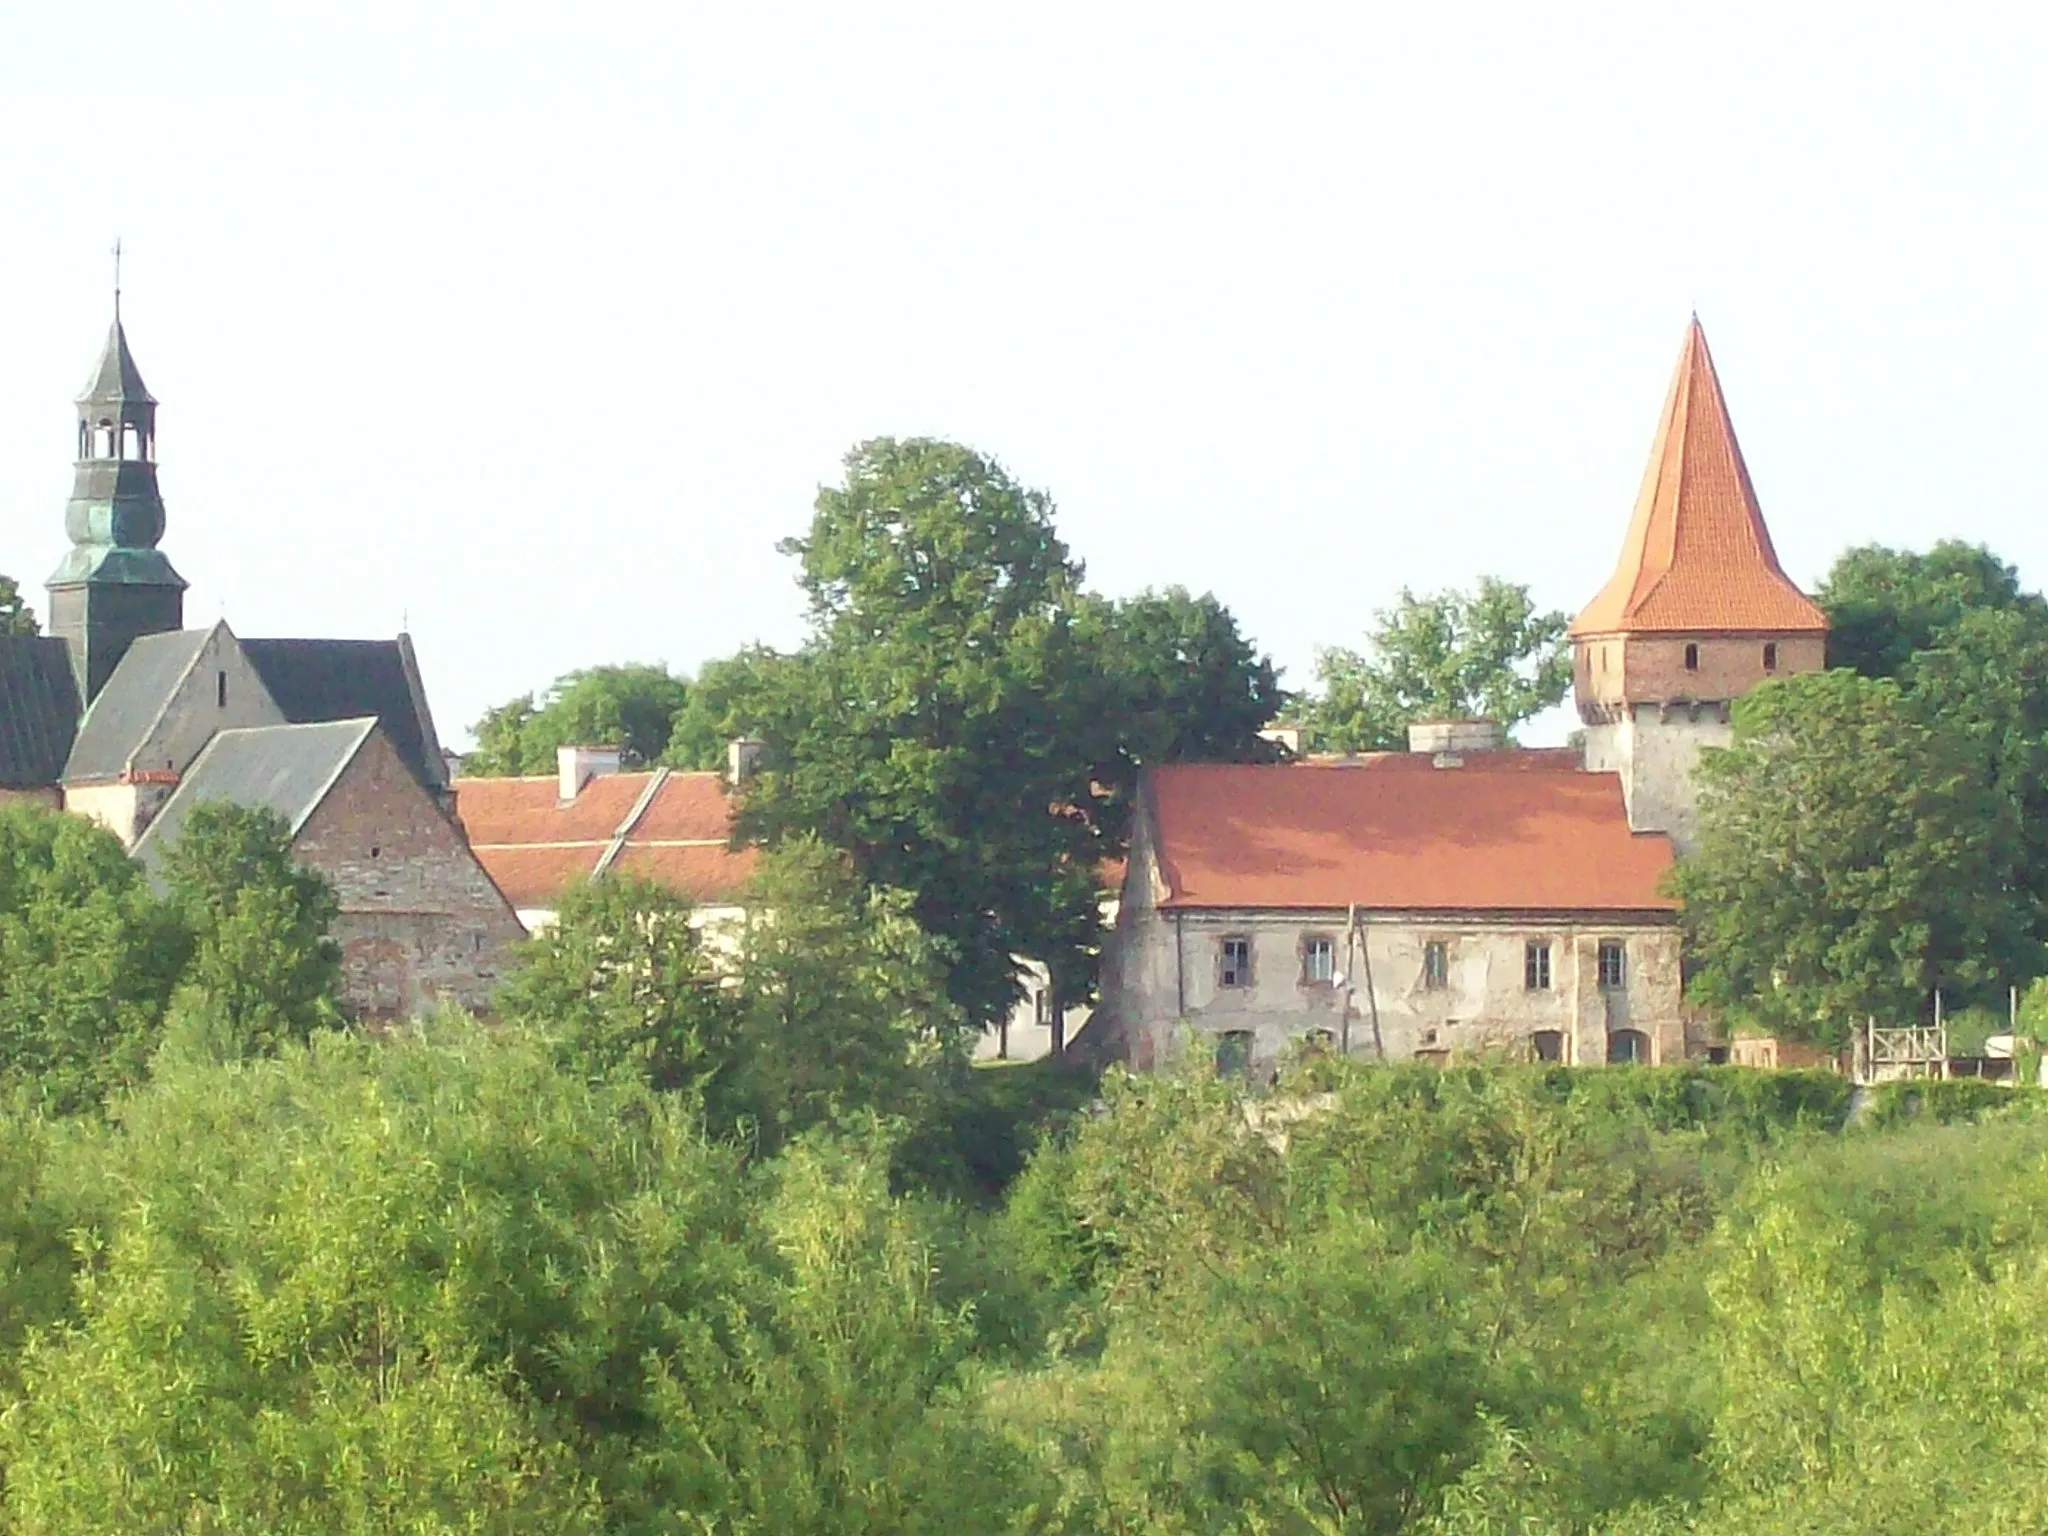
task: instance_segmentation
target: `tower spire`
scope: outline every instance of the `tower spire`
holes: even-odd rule
[[[83,699],[91,702],[136,637],[181,628],[184,582],[157,546],[165,530],[165,514],[156,476],[155,399],[149,394],[130,350],[118,312],[118,273],[116,315],[96,368],[77,400],[77,463],[64,526],[73,546],[48,581],[50,630],[68,643]]]
[[[121,318],[121,279],[122,241],[118,235],[112,250],[113,264],[113,308],[115,324],[119,325]]]

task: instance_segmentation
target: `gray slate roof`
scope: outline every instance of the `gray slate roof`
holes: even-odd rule
[[[80,704],[68,646],[57,636],[0,636],[0,788],[30,788],[50,786],[59,782],[78,727]]]
[[[155,403],[144,384],[128,344],[123,327],[117,317],[112,326],[101,357],[78,403],[112,404],[124,401],[144,401]]]
[[[296,834],[378,726],[374,717],[351,720],[223,730],[214,735],[137,844],[133,855],[154,873],[164,850],[176,840],[193,808],[205,803],[226,802],[246,807],[265,807],[278,813]]]
[[[86,713],[62,770],[66,782],[119,778],[154,727],[212,632],[195,629],[141,636],[134,641]]]
[[[374,716],[401,758],[430,792],[446,788],[447,774],[407,637],[386,641],[306,639],[241,639],[238,644],[287,719],[296,723]]]

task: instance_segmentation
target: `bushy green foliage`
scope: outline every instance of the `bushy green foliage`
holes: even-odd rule
[[[566,745],[618,746],[623,764],[632,769],[659,761],[667,749],[676,719],[691,695],[690,683],[659,665],[629,664],[586,668],[561,676],[538,704],[530,692],[489,710],[471,727],[477,746],[464,760],[464,772],[478,777],[554,774],[558,747]]]
[[[1332,646],[1317,654],[1316,672],[1321,691],[1304,702],[1303,717],[1318,750],[1352,752],[1406,748],[1406,726],[1422,720],[1484,718],[1508,728],[1561,701],[1570,683],[1571,664],[1563,612],[1538,612],[1523,586],[1488,577],[1471,592],[1446,591],[1418,596],[1404,587],[1395,606],[1377,613],[1365,653]]]

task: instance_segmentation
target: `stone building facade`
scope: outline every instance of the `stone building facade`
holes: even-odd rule
[[[1196,1043],[1262,1072],[1311,1037],[1357,1058],[1394,1060],[1470,1057],[1586,1063],[1681,1060],[1688,1048],[1680,997],[1675,903],[1660,891],[1669,840],[1629,830],[1616,778],[1584,773],[1569,752],[1425,751],[1335,763],[1163,767],[1145,775],[1118,921],[1105,952],[1100,1026],[1110,1051],[1143,1070]]]
[[[193,806],[211,799],[275,809],[293,830],[295,854],[334,883],[342,906],[334,935],[343,947],[346,1005],[363,1017],[407,1014],[441,997],[484,1008],[523,929],[449,814],[448,773],[409,640],[239,639],[224,621],[204,629],[182,629],[184,582],[157,546],[167,529],[156,460],[156,401],[148,394],[118,316],[78,407],[78,460],[64,527],[72,546],[48,582],[51,636],[0,638],[0,795],[36,798],[103,823],[146,864],[154,864]]]
[[[340,947],[346,999],[358,1018],[408,1018],[444,1000],[477,1010],[486,1008],[523,930],[509,902],[472,856],[458,827],[431,796],[373,717],[348,721],[233,729],[214,735],[136,845],[136,858],[153,871],[195,807],[217,801],[271,809],[289,826],[296,860],[327,877],[341,909],[331,931]]]

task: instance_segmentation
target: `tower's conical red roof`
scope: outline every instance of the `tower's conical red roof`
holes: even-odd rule
[[[1695,316],[1688,330],[1616,572],[1570,626],[1573,635],[1640,632],[1759,632],[1785,634],[1826,632],[1828,621],[1818,606],[1795,586],[1780,567],[1736,439],[1703,331]]]

